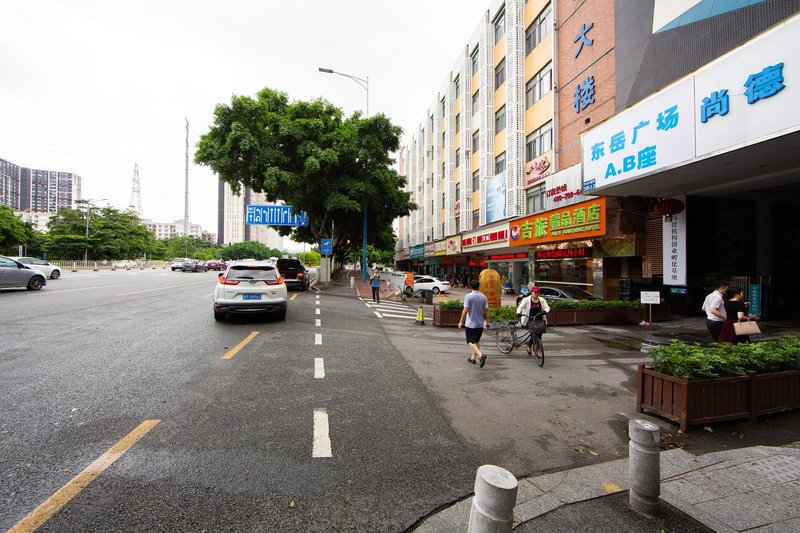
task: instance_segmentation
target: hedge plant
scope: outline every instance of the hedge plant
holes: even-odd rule
[[[459,310],[463,309],[463,300],[452,299],[450,300],[444,300],[439,302],[438,306],[440,310]]]
[[[614,309],[633,310],[640,309],[642,305],[639,301],[606,300],[580,300],[576,301],[570,300],[553,300],[547,302],[552,309]]]
[[[516,307],[514,306],[502,306],[495,308],[490,308],[490,320],[496,322],[504,322],[508,320],[517,320]]]
[[[691,378],[709,378],[741,375],[748,371],[763,373],[791,370],[800,370],[800,335],[787,335],[778,340],[753,343],[743,343],[735,345],[730,343],[704,345],[673,340],[669,344],[655,347],[649,353],[653,360],[653,367],[656,371],[678,377],[687,376]]]

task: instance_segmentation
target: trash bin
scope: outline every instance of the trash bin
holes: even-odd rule
[[[433,305],[433,291],[429,290],[425,290],[424,293],[424,298],[425,304]]]

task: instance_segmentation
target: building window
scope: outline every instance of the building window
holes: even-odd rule
[[[445,235],[445,222],[441,223],[441,234],[440,232],[441,237],[444,237]]]
[[[457,202],[460,198],[460,184],[456,184],[455,193],[455,197]]]
[[[525,39],[525,52],[526,56],[542,41],[544,37],[552,31],[553,25],[552,7],[549,3],[526,30]]]
[[[545,207],[545,184],[543,183],[531,188],[526,191],[526,214],[533,214],[544,211]]]
[[[459,97],[460,91],[460,76],[457,76],[454,81],[455,98],[457,99]]]
[[[455,232],[459,232],[460,230],[460,217],[455,217]]]
[[[474,117],[477,112],[478,112],[479,108],[479,91],[477,91],[473,94],[472,99],[472,116]]]
[[[445,193],[443,192],[441,196],[441,208],[444,209],[445,209]]]
[[[455,117],[455,128],[456,132],[460,131],[460,113],[457,113]]]
[[[505,57],[500,62],[495,69],[495,89],[499,88],[505,81],[506,78],[505,73]]]
[[[546,94],[552,90],[552,64],[548,64],[533,77],[526,85],[526,109],[532,105]]]
[[[441,147],[443,147],[445,146],[446,138],[446,132],[444,131],[442,131],[441,136]]]
[[[472,227],[473,229],[478,227],[479,225],[480,214],[480,210],[474,210],[472,214]]]
[[[546,152],[552,149],[552,122],[549,122],[529,135],[526,140],[526,162],[534,159]]]
[[[456,149],[455,154],[455,167],[459,167],[460,165],[460,149]]]
[[[478,153],[479,151],[479,130],[478,130],[473,133],[472,140],[472,154]]]
[[[495,159],[495,174],[500,174],[506,170],[506,155],[504,151],[502,154],[498,155]]]
[[[480,191],[480,172],[481,171],[477,170],[473,172],[472,179],[472,191],[475,192]]]
[[[496,45],[505,34],[505,13],[504,9],[496,16],[494,23],[494,41]]]
[[[506,109],[504,105],[495,113],[495,133],[498,133],[504,130],[506,126]]]
[[[479,47],[476,47],[473,51],[471,55],[471,70],[473,75],[477,73],[479,68]]]
[[[442,98],[440,105],[441,117],[444,118],[445,116],[445,98]]]
[[[446,168],[445,163],[443,160],[441,167],[442,172],[441,173],[441,177],[443,180],[446,176]]]

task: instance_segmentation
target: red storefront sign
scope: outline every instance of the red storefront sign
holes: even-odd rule
[[[580,258],[592,258],[592,247],[581,247],[579,248],[560,249],[535,251],[535,259],[538,260],[563,259]]]
[[[470,237],[462,238],[462,249],[468,247],[508,240],[508,229],[502,229],[504,230],[495,231]]]
[[[486,261],[499,261],[515,259],[528,259],[528,254],[524,252],[520,252],[518,253],[512,253],[493,255],[487,255],[485,258]]]

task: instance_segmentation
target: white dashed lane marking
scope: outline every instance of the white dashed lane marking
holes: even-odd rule
[[[314,409],[314,431],[312,457],[317,458],[325,458],[332,457],[332,451],[331,442],[329,434],[329,427],[328,414],[325,409]]]
[[[315,366],[314,379],[322,379],[325,377],[324,362],[323,358],[315,358]]]

